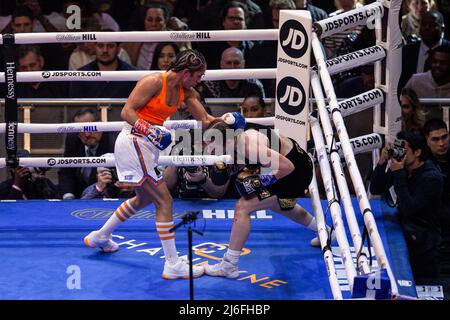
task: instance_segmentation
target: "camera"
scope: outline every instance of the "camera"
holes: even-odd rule
[[[180,167],[185,171],[191,173],[195,173],[199,171],[200,171],[199,166],[183,166],[185,167]]]
[[[405,141],[399,139],[395,139],[395,140],[392,146],[387,150],[389,158],[392,158],[398,161],[401,161],[404,157],[406,154],[406,152]]]

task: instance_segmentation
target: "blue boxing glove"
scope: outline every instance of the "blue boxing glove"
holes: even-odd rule
[[[172,140],[170,131],[165,128],[161,126],[154,126],[142,119],[140,117],[134,124],[131,133],[139,133],[145,135],[149,139],[151,143],[155,145],[158,149],[163,150],[167,148],[171,144]]]
[[[172,140],[171,132],[165,128],[164,127],[156,126],[152,126],[149,130],[147,136],[147,137],[152,143],[154,145],[160,150],[164,150],[165,149],[171,144]]]
[[[277,182],[277,180],[275,176],[271,174],[260,174],[259,177],[260,180],[262,185],[265,186],[267,186],[273,184]]]
[[[244,129],[246,123],[245,119],[241,113],[237,112],[233,112],[229,113],[226,113],[220,117],[226,123],[233,129],[237,130],[238,129]]]

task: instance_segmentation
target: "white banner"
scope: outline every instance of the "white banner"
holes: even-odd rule
[[[280,10],[280,24],[278,44],[277,73],[277,83],[275,105],[275,128],[280,130],[281,133],[292,138],[297,141],[302,148],[306,150],[306,144],[310,77],[310,47],[312,24],[311,15],[309,11],[297,10]]]

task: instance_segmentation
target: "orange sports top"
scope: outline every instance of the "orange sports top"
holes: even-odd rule
[[[162,86],[159,95],[151,98],[144,107],[137,110],[137,113],[139,117],[153,124],[162,125],[165,120],[177,111],[178,108],[184,99],[184,91],[181,85],[180,90],[179,99],[176,105],[171,106],[167,105],[166,100],[166,87],[167,73],[163,71],[162,76]]]

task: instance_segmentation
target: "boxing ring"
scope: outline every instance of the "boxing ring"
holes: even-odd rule
[[[308,116],[327,199],[320,200],[315,177],[309,188],[311,198],[300,199],[299,203],[316,216],[322,250],[310,247],[311,232],[269,211],[260,211],[253,214],[251,236],[242,255],[249,255],[241,261],[242,276],[236,280],[220,279],[205,276],[195,280],[196,298],[205,300],[228,299],[276,300],[377,298],[379,272],[384,270],[388,278],[390,298],[417,297],[408,260],[406,246],[394,210],[379,200],[369,200],[354,158],[355,153],[381,148],[381,134],[392,138],[399,127],[395,80],[400,76],[385,66],[399,62],[399,27],[391,27],[398,18],[401,0],[381,1],[317,23],[309,34],[311,46],[317,65],[309,71],[311,88],[317,104],[317,114]],[[3,258],[0,280],[0,299],[188,299],[188,282],[161,279],[162,252],[154,224],[153,205],[140,212],[113,234],[122,249],[113,255],[87,249],[82,242],[83,236],[103,223],[121,202],[117,200],[51,200],[47,201],[1,201],[0,253]],[[120,131],[124,122],[49,124],[17,124],[17,98],[15,94],[15,82],[72,81],[136,81],[152,71],[85,72],[71,71],[15,72],[14,45],[27,43],[177,41],[278,40],[278,30],[243,30],[237,34],[224,31],[186,32],[126,32],[54,33],[3,35],[0,41],[4,48],[6,73],[0,75],[0,82],[6,82],[5,124],[0,126],[0,132],[5,134],[7,158],[0,159],[0,167],[30,166],[37,167],[81,167],[114,166],[114,158],[97,157],[73,158],[16,158],[17,134]],[[195,263],[214,263],[224,253],[231,228],[235,200],[175,200],[174,207],[175,224],[186,210],[202,212],[202,218],[196,224],[205,233],[204,237],[196,236],[193,248]],[[377,45],[327,61],[323,56],[320,38],[371,21],[376,29]],[[338,103],[329,75],[363,65],[375,62],[376,89]],[[373,134],[349,139],[342,117],[374,106],[375,121]],[[278,69],[207,70],[203,80],[250,79],[278,78]],[[212,165],[216,162],[233,163],[232,156],[174,156],[162,155],[158,164],[182,166]],[[197,121],[165,121],[164,126],[174,131],[198,127]],[[345,158],[357,196],[351,198],[341,164],[341,157]],[[184,235],[179,228],[176,239],[181,255],[186,255],[188,250]],[[330,244],[325,222],[335,227],[337,241]],[[355,296],[356,278],[366,283],[362,296]],[[336,143],[331,122],[336,126],[340,142]],[[261,120],[277,125],[277,117]],[[387,32],[382,32],[382,23],[389,25]],[[339,27],[329,31],[335,21]],[[344,211],[348,229],[341,216]],[[373,279],[375,287],[368,285]]]
[[[1,203],[2,215],[0,226],[0,253],[2,257],[0,280],[0,298],[5,299],[20,299],[139,300],[189,300],[189,281],[169,281],[161,279],[162,251],[158,236],[154,229],[154,210],[152,206],[142,210],[114,233],[114,239],[120,246],[120,250],[112,255],[86,248],[82,242],[83,236],[103,223],[121,202],[101,200],[44,201],[29,200],[6,203]],[[333,299],[320,249],[309,246],[311,232],[270,211],[259,211],[252,214],[252,232],[244,250],[245,257],[241,259],[241,276],[236,280],[203,276],[194,280],[195,298],[201,300],[294,300]],[[233,216],[234,200],[174,200],[175,223],[179,222],[187,207],[191,210],[199,210],[203,217],[196,222],[196,228],[204,232],[204,236],[194,235],[193,263],[214,263],[221,258],[226,249]],[[414,295],[411,272],[405,259],[406,249],[399,226],[387,218],[388,212],[381,202],[373,201],[373,206],[384,243],[395,243],[388,253],[397,277],[406,285],[403,294]],[[345,299],[351,297],[338,247],[333,245],[332,250],[340,288]],[[181,256],[187,254],[188,247],[185,227],[176,230],[177,246]],[[312,209],[310,199],[302,199],[298,202],[308,210]]]

